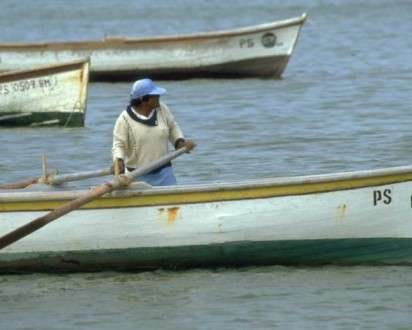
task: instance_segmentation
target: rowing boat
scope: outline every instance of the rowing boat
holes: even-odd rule
[[[89,59],[85,60],[82,60],[60,64],[49,65],[28,70],[21,70],[8,72],[0,74],[0,126],[48,126],[52,125],[71,126],[83,126],[85,117],[89,66]]]
[[[32,44],[22,43],[0,43],[0,72],[20,68],[29,68],[33,66],[72,60],[87,56],[91,58],[91,80],[100,81],[133,80],[140,76],[149,76],[153,78],[169,79],[199,77],[280,77],[285,69],[297,41],[300,30],[306,18],[306,13],[300,17],[278,21],[270,23],[224,31],[207,32],[188,35],[165,36],[136,38],[106,37],[102,40],[66,42],[36,43]]]
[[[412,265],[412,165],[376,170],[258,180],[230,183],[203,184],[171,187],[149,187],[134,184],[123,190],[113,192],[84,206],[0,251],[0,272],[127,270],[226,266],[269,265],[322,265],[326,264],[349,265],[367,264],[398,265]],[[0,236],[80,195],[85,191],[69,190],[60,191],[0,191]]]

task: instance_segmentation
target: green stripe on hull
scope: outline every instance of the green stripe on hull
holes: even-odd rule
[[[84,113],[74,112],[33,112],[31,115],[27,116],[13,118],[2,120],[0,120],[0,126],[6,127],[27,126],[59,126],[76,127],[80,127],[84,126]],[[1,112],[0,117],[16,115],[21,114],[14,112]],[[44,123],[49,121],[56,120],[56,118],[59,122],[54,124],[50,124]]]
[[[0,273],[29,272],[72,272],[114,270],[150,270],[159,268],[170,269],[179,269],[213,267],[231,267],[269,265],[314,266],[331,264],[336,265],[412,265],[412,238],[398,239],[385,238],[381,239],[353,239],[282,241],[270,242],[237,242],[233,243],[175,247],[122,249],[116,250],[85,251],[29,253],[16,253],[0,254]]]

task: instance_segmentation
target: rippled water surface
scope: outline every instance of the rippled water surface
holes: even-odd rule
[[[411,271],[407,268],[389,267],[358,267],[288,268],[275,266],[239,269],[197,270],[181,272],[109,273],[58,275],[42,275],[4,276],[0,278],[0,325],[5,329],[141,329],[149,328],[186,329],[260,329],[264,328],[317,329],[324,327],[331,329],[410,329],[412,303],[411,299],[412,285]]]
[[[307,11],[308,17],[293,55],[281,81],[269,79],[158,81],[169,91],[163,100],[168,104],[186,134],[198,143],[197,151],[176,160],[175,170],[179,183],[194,183],[337,172],[412,164],[411,142],[412,138],[411,89],[412,72],[411,1],[322,1],[310,0],[284,1],[197,0],[157,1],[22,1],[0,0],[0,41],[88,40],[111,35],[132,36],[178,34],[238,27],[297,16]],[[367,328],[412,329],[412,269],[407,267],[301,268],[264,267],[235,270],[213,270],[177,272],[111,273],[58,275],[0,276],[0,329],[62,329],[211,328],[337,328],[342,329]],[[0,183],[40,175],[41,155],[47,153],[50,167],[65,172],[100,169],[110,164],[111,137],[114,121],[127,102],[130,83],[95,83],[90,85],[86,124],[84,128],[0,129]]]

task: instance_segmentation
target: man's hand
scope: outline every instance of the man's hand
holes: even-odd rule
[[[179,139],[176,144],[175,147],[177,149],[179,149],[185,147],[187,153],[190,153],[191,149],[192,151],[196,145],[192,140]]]
[[[111,173],[116,175],[119,174],[124,174],[125,172],[125,167],[123,159],[117,158],[113,163],[111,167]]]

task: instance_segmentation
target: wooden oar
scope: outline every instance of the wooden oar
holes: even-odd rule
[[[48,175],[47,170],[47,158],[46,154],[42,154],[42,171],[43,173],[41,177],[36,178],[32,178],[12,183],[0,185],[0,189],[22,189],[34,184],[41,183],[39,182],[44,182]]]
[[[96,187],[84,195],[61,206],[43,216],[40,217],[16,229],[1,237],[0,238],[0,249],[1,249],[19,240],[51,222],[72,211],[77,209],[83,205],[121,187],[127,186],[135,178],[143,175],[169,162],[173,159],[190,150],[188,147],[184,147],[166,155],[158,160],[150,164],[123,175],[116,177],[111,181]]]
[[[112,174],[111,168],[101,170],[81,172],[61,175],[50,175],[48,172],[47,156],[44,154],[42,157],[42,176],[38,178],[32,178],[17,182],[8,184],[0,185],[0,189],[22,189],[34,184],[40,184],[57,185],[61,184],[65,182],[76,181],[91,178],[99,177],[108,175]]]
[[[39,179],[40,178],[32,178],[28,179],[17,182],[1,185],[0,184],[0,189],[22,189],[27,187],[30,185],[38,183]]]
[[[93,171],[88,171],[69,174],[48,176],[44,183],[52,185],[57,185],[61,184],[65,182],[79,181],[80,180],[98,177],[110,175],[112,173],[110,168],[106,169]]]
[[[67,174],[57,175],[49,175],[45,177],[43,176],[39,178],[32,178],[17,182],[8,184],[0,185],[0,189],[22,189],[28,187],[29,185],[41,183],[46,184],[53,185],[57,185],[61,184],[65,182],[79,181],[80,180],[105,176],[112,174],[111,169],[110,168],[101,170],[80,172]]]

